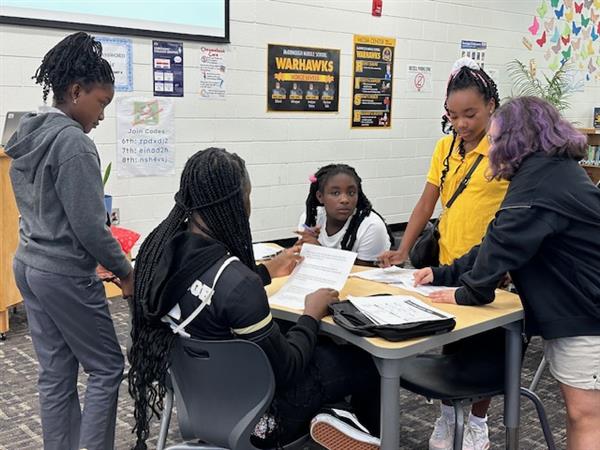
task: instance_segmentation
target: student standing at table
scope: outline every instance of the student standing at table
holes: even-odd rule
[[[536,97],[520,97],[509,101],[494,114],[489,134],[492,145],[489,152],[491,176],[511,181],[508,192],[482,243],[450,265],[423,269],[415,274],[416,284],[460,285],[460,289],[430,294],[434,301],[467,305],[479,305],[492,302],[497,283],[509,272],[522,300],[525,312],[525,330],[528,335],[542,335],[545,354],[552,374],[559,381],[567,411],[567,450],[600,450],[600,192],[577,162],[587,155],[586,138],[561,117],[552,105]]]
[[[451,135],[439,140],[433,154],[425,188],[412,213],[398,250],[385,252],[379,258],[383,266],[402,263],[407,259],[410,250],[432,216],[438,199],[443,207],[439,223],[439,264],[449,264],[481,242],[487,226],[492,219],[506,193],[508,181],[489,180],[488,142],[486,132],[492,114],[500,103],[495,82],[471,58],[461,58],[455,63],[448,82],[444,106],[447,113],[443,116],[442,128],[444,132],[450,131]],[[465,339],[444,347],[444,354],[464,352],[483,352],[502,364],[504,349],[504,334],[502,330],[493,330],[479,336]],[[489,445],[487,415],[490,399],[474,403],[465,431],[464,450],[485,450]],[[452,406],[442,404],[440,417],[436,421],[429,445],[430,450],[441,450],[452,449],[454,436],[454,410]],[[469,171],[477,162],[481,158],[466,188],[449,208],[445,207]]]
[[[104,287],[95,272],[99,263],[120,278],[124,298],[131,295],[133,286],[132,268],[107,226],[99,157],[93,141],[86,135],[104,119],[104,109],[112,101],[114,93],[114,76],[110,65],[102,56],[102,45],[87,34],[79,32],[65,38],[46,54],[34,78],[43,88],[44,103],[51,88],[54,96],[53,107],[43,114],[29,114],[22,119],[16,132],[7,144],[6,154],[12,158],[10,176],[21,218],[19,244],[14,261],[16,283],[24,299],[31,336],[39,363],[38,387],[45,450],[108,450],[113,449],[118,390],[121,383],[124,361],[108,308]],[[77,388],[78,369],[80,364],[88,375],[83,412],[80,406]]]

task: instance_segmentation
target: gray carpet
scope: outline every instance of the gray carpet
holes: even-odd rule
[[[21,306],[16,313],[11,315],[10,328],[6,341],[0,341],[0,450],[42,449],[41,431],[36,388],[37,364],[28,332],[25,311]],[[401,449],[427,449],[427,442],[439,407],[426,403],[423,398],[404,391],[401,398],[401,419],[399,424],[401,436]],[[556,383],[546,371],[537,390],[545,405],[558,448],[566,448],[564,406]],[[134,440],[131,432],[133,421],[133,407],[124,382],[121,389],[118,410],[116,448],[120,450],[129,449]],[[520,443],[523,450],[546,448],[533,407],[526,401],[522,401],[522,411]],[[489,420],[492,449],[504,448],[504,429],[502,423],[502,398],[494,398]],[[534,340],[530,346],[524,362],[522,385],[528,386],[542,356],[540,340]],[[127,307],[124,301],[117,299],[112,304],[111,309],[120,341],[124,347],[127,330]],[[180,439],[175,418],[171,424],[168,443],[175,443]],[[154,448],[156,440],[158,423],[154,420],[149,448]],[[79,387],[82,393],[85,383],[85,375],[81,373]],[[309,448],[320,448],[314,444]]]

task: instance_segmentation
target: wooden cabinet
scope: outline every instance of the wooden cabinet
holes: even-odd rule
[[[583,128],[578,130],[587,136],[588,141],[588,145],[600,146],[600,129],[590,128]],[[586,171],[595,184],[600,181],[600,166],[596,165],[586,164],[582,164],[582,166]]]
[[[9,309],[22,301],[20,294],[15,284],[12,266],[12,260],[18,244],[18,212],[15,201],[8,172],[11,160],[5,154],[2,148],[0,148],[0,230],[1,234],[0,243],[0,338],[4,338],[5,334],[9,328]]]

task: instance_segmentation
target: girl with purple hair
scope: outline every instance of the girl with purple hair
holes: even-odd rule
[[[506,196],[482,243],[450,265],[422,269],[414,275],[417,284],[458,285],[459,289],[438,292],[430,296],[435,302],[480,305],[493,302],[495,288],[506,273],[510,273],[524,305],[527,335],[539,335],[543,338],[545,354],[552,374],[559,382],[567,411],[567,450],[600,449],[600,193],[578,163],[586,154],[586,138],[561,117],[556,109],[545,101],[534,97],[520,97],[511,100],[495,112],[488,134],[491,144],[489,156],[492,178],[511,180]]]

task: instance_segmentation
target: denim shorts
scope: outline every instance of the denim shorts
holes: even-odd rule
[[[600,390],[600,336],[578,336],[544,340],[544,347],[545,357],[549,365],[549,369],[553,376],[560,382],[569,386],[585,390]]]

